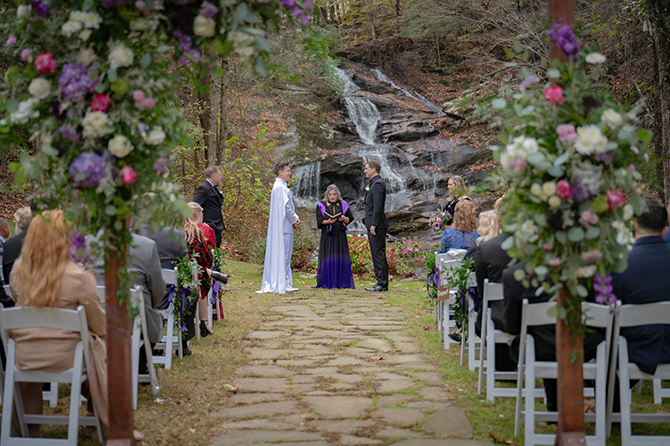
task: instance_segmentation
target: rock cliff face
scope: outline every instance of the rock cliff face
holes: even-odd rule
[[[363,169],[366,161],[372,159],[380,161],[382,168],[381,174],[387,185],[386,211],[391,223],[391,232],[402,232],[427,228],[428,216],[446,196],[448,177],[461,174],[469,184],[479,181],[484,176],[483,172],[470,172],[468,168],[486,154],[471,147],[462,140],[445,138],[442,131],[459,119],[442,112],[441,108],[418,94],[398,85],[379,71],[346,61],[337,73],[342,82],[343,97],[338,101],[343,120],[334,126],[337,132],[333,146],[327,149],[319,161],[295,168],[297,180],[293,190],[299,204],[312,205],[321,198],[326,187],[335,183],[358,216],[362,215],[365,184]]]

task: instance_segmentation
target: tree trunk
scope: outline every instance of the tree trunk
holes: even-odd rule
[[[201,108],[200,119],[200,123],[203,133],[203,143],[206,149],[206,156],[207,160],[206,164],[212,165],[216,164],[217,144],[217,131],[218,125],[217,121],[218,111],[219,96],[217,92],[217,85],[216,78],[210,74],[211,67],[202,65],[197,94],[199,104]]]
[[[221,76],[219,88],[219,108],[220,122],[218,127],[217,140],[218,147],[217,160],[219,165],[225,162],[228,135],[228,113],[227,90],[227,82],[228,66],[225,58],[222,63],[223,75]]]
[[[401,13],[400,4],[400,0],[396,0],[395,5],[395,7],[396,17],[400,17]]]
[[[653,114],[654,118],[654,143],[656,155],[661,161],[658,168],[658,173],[662,196],[663,200],[668,203],[670,196],[670,72],[670,2],[666,0],[647,0],[647,12],[651,27],[651,33],[653,44],[655,93]]]

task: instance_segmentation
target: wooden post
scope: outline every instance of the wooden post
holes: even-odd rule
[[[556,355],[558,363],[558,385],[557,389],[558,405],[558,428],[555,442],[555,446],[586,446],[584,418],[583,393],[583,338],[580,327],[577,331],[581,334],[572,339],[568,328],[563,320],[557,318],[556,327]],[[549,0],[548,5],[549,19],[552,24],[561,22],[574,29],[575,23],[575,9],[574,0]],[[550,59],[561,59],[567,62],[567,57],[550,37],[549,44]],[[564,291],[559,294],[557,301],[557,307],[567,308],[566,301],[571,298]],[[570,360],[575,357],[574,363]]]
[[[127,297],[122,305],[118,303],[117,296],[120,285],[118,271],[126,265],[128,257],[128,252],[118,252],[108,246],[107,251],[107,262],[105,272],[106,298],[106,315],[107,321],[106,340],[108,360],[109,425],[107,446],[131,446],[135,445],[133,433],[133,415],[131,385],[131,322],[128,314]],[[124,291],[128,295],[128,290]]]

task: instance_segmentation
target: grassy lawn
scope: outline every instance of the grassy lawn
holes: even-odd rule
[[[387,299],[390,304],[402,307],[407,317],[406,330],[419,341],[422,349],[440,368],[445,376],[445,384],[453,395],[457,406],[463,409],[472,425],[476,439],[506,442],[523,446],[523,423],[520,437],[514,437],[514,398],[497,398],[493,403],[486,400],[484,394],[477,394],[477,373],[469,370],[467,366],[467,354],[464,366],[460,366],[460,347],[453,344],[449,351],[444,351],[435,322],[433,305],[426,296],[425,281],[395,282],[391,287],[392,291],[388,295]],[[653,405],[652,382],[644,382],[642,395],[633,395],[634,412],[654,412],[663,413],[670,412],[670,402],[666,398],[661,406]],[[670,435],[670,424],[633,425],[633,433],[643,435]],[[613,425],[612,436],[608,441],[607,445],[621,445],[619,425]],[[536,422],[536,430],[546,433],[555,433],[555,428]],[[593,425],[587,425],[587,433],[593,432]]]

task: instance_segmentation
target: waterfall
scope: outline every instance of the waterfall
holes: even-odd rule
[[[354,124],[358,134],[362,142],[367,145],[374,145],[376,137],[376,131],[380,116],[379,112],[375,105],[366,98],[358,97],[343,97],[350,118]]]
[[[395,89],[401,92],[402,94],[419,102],[425,106],[430,110],[436,113],[441,116],[444,116],[444,112],[442,112],[441,107],[434,103],[430,101],[422,95],[416,92],[413,92],[405,88],[398,85],[391,79],[379,70],[375,69],[371,69],[372,73],[377,80],[388,83],[390,85]]]
[[[320,182],[321,162],[317,161],[309,164],[296,167],[293,175],[296,179],[292,187],[294,194],[294,200],[298,206],[309,206],[316,200],[317,202],[320,198],[320,189],[319,191]]]
[[[394,169],[390,165],[387,154],[390,148],[388,145],[378,144],[366,148],[357,152],[364,160],[366,162],[372,159],[379,161],[381,165],[381,169],[380,176],[386,180],[388,188],[387,193],[392,194],[404,191],[405,187],[405,179]]]
[[[343,91],[346,95],[360,91],[360,88],[355,84],[353,82],[349,76],[344,70],[340,68],[335,68],[335,72],[338,78],[341,82]]]

